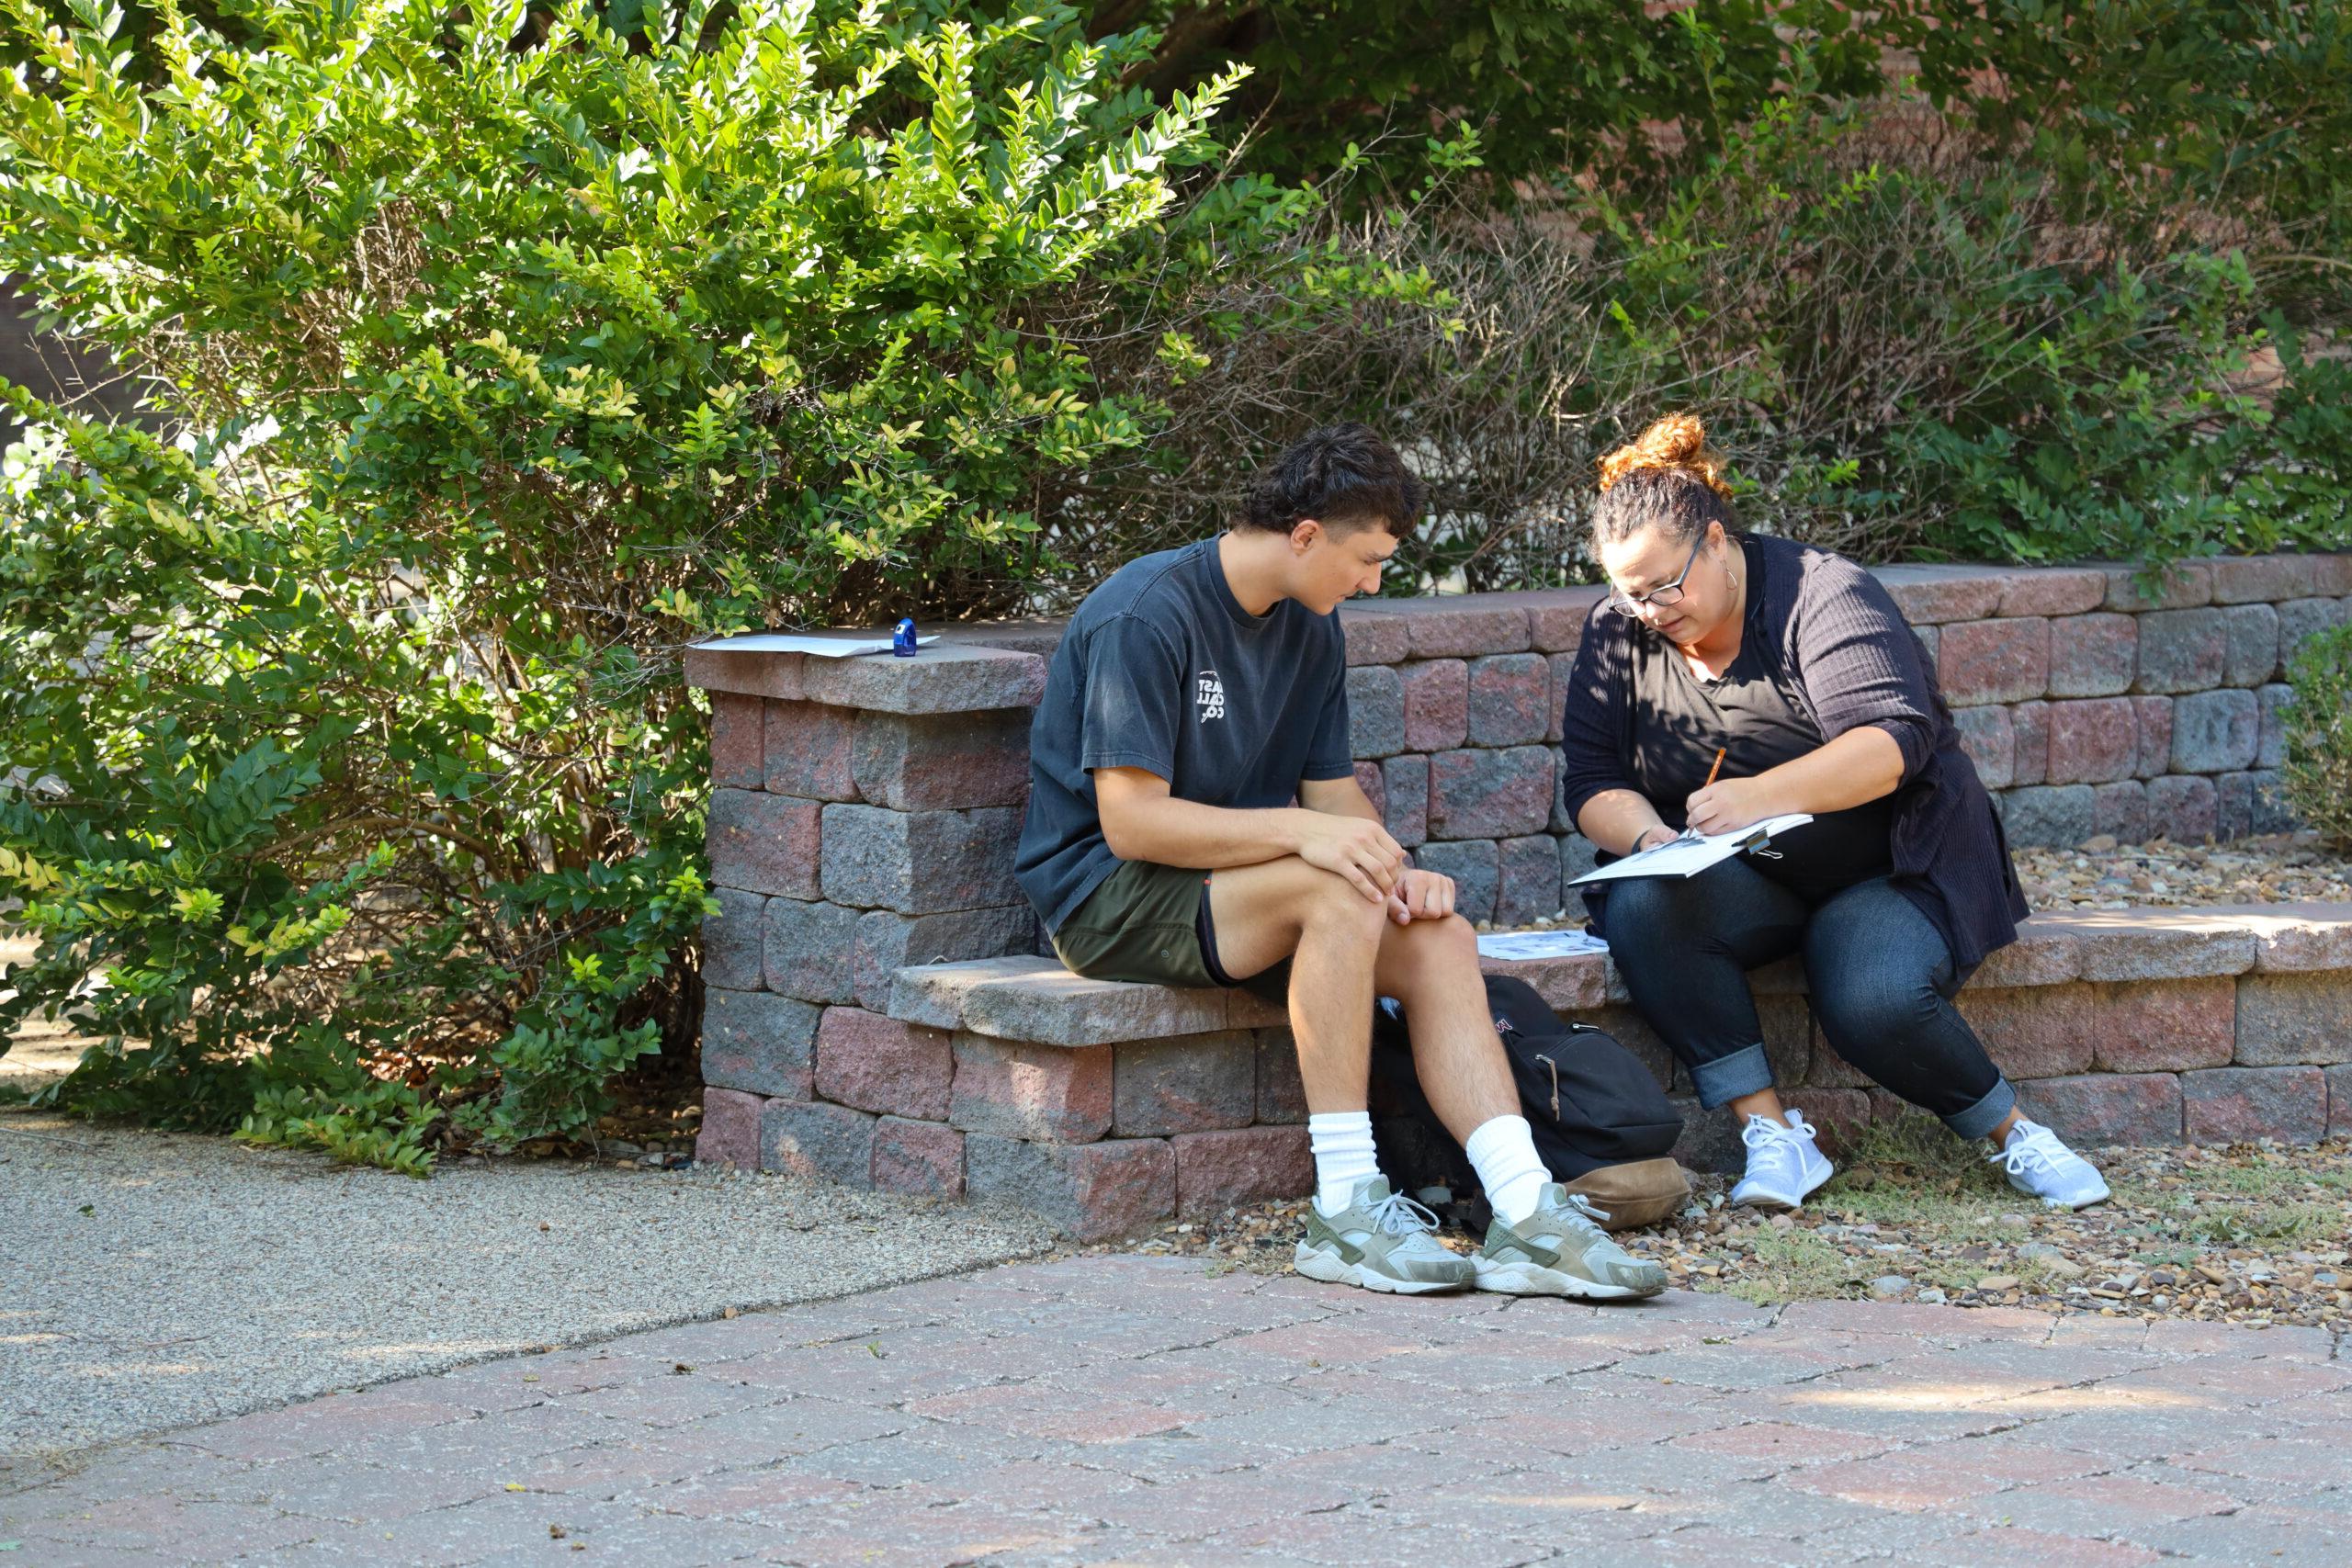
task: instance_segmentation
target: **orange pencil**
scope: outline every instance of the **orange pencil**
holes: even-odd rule
[[[1711,786],[1715,782],[1727,750],[1726,747],[1719,749],[1707,778],[1702,787],[1703,789]]]

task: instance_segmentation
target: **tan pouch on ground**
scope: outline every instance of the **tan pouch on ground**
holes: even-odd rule
[[[1689,1176],[1673,1158],[1663,1156],[1600,1168],[1564,1185],[1571,1194],[1581,1194],[1608,1215],[1603,1228],[1613,1231],[1646,1227],[1670,1216],[1687,1202],[1691,1190]]]

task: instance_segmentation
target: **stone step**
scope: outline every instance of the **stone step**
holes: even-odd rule
[[[2107,911],[2070,910],[2036,915],[2022,924],[2018,942],[1990,956],[1970,983],[1976,990],[2057,985],[2076,981],[2127,982],[2352,968],[2352,903],[2304,903]],[[1048,957],[1011,957],[901,968],[891,986],[890,1015],[905,1022],[1035,1043],[1079,1047],[1282,1024],[1283,1012],[1245,992],[1191,989],[1080,978]],[[1523,978],[1560,1012],[1594,1010],[1630,999],[1613,964],[1598,953],[1556,958],[1485,962],[1486,972]],[[1803,994],[1803,968],[1790,959],[1756,972],[1755,988],[1761,995]]]

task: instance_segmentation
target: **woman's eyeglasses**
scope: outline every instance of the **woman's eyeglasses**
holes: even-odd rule
[[[1669,607],[1680,602],[1685,593],[1684,583],[1695,563],[1697,555],[1706,541],[1706,533],[1702,531],[1682,570],[1672,581],[1636,595],[1612,586],[1608,602],[1613,609],[1623,615],[1634,615],[1645,604],[1657,608]]]

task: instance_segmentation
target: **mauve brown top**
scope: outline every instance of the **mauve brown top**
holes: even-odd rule
[[[1738,536],[1750,571],[1743,659],[1752,648],[1827,740],[1864,724],[1885,729],[1903,750],[1904,778],[1891,796],[1888,838],[1894,884],[1937,925],[1963,972],[2011,941],[2028,908],[1991,801],[1967,756],[1922,646],[1882,584],[1853,561],[1834,553],[1769,536]],[[1635,638],[1657,640],[1657,633],[1602,602],[1588,615],[1563,714],[1564,806],[1571,822],[1593,795],[1613,787],[1639,791],[1635,751],[1644,723],[1656,721],[1638,697],[1633,674]],[[1599,925],[1605,883],[1584,890]]]

